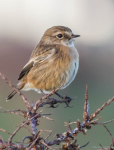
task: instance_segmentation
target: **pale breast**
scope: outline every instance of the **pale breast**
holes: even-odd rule
[[[61,89],[63,89],[67,87],[75,78],[78,71],[79,65],[79,55],[75,47],[71,47],[73,48],[69,50],[71,51],[69,51],[71,56],[71,63],[69,64],[69,68],[67,72],[66,70],[66,73],[67,75],[65,84],[63,85]]]

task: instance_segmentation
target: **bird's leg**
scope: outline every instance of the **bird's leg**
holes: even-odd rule
[[[48,94],[46,94],[40,89],[40,90],[43,95],[44,96]],[[49,100],[51,98],[48,97],[45,99]]]
[[[55,93],[56,95],[62,99],[64,99],[64,97],[63,97],[59,94],[56,92]],[[46,95],[41,89],[40,90],[44,97]]]
[[[55,93],[59,98],[63,99],[67,98],[62,96],[56,92]],[[44,97],[46,95],[41,89],[40,90]],[[48,97],[48,99],[49,99],[49,98]]]
[[[45,94],[40,88],[40,90],[43,95],[44,97],[45,95]]]
[[[64,99],[64,97],[63,97],[59,94],[56,92],[55,93],[56,95],[62,99]]]

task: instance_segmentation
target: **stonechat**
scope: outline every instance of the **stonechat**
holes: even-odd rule
[[[46,30],[46,31],[41,39],[39,43],[33,51],[29,61],[28,62],[23,68],[19,76],[18,80],[20,80],[18,84],[17,83],[17,88],[24,91],[33,90],[37,91],[39,93],[43,92],[44,93],[50,93],[51,91],[60,87],[63,89],[67,87],[74,79],[77,73],[79,66],[79,55],[77,50],[74,46],[74,38],[81,36],[79,35],[74,35],[72,31],[72,30],[67,27],[61,26],[55,26]],[[16,93],[16,91],[13,91],[7,98],[7,100],[11,99]]]

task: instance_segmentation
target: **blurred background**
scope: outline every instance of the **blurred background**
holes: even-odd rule
[[[55,109],[44,107],[43,109],[43,113],[49,113],[53,112],[52,118],[57,121],[53,122],[44,119],[40,119],[40,126],[38,126],[38,129],[53,129],[53,135],[56,133],[63,133],[68,129],[64,126],[64,122],[68,122],[70,117],[72,122],[78,119],[82,120],[83,112],[84,98],[86,83],[88,83],[89,95],[90,113],[92,113],[98,108],[106,101],[114,96],[114,0],[97,0],[93,1],[89,0],[72,0],[68,1],[64,0],[59,1],[57,0],[13,0],[0,0],[0,72],[2,73],[15,85],[17,84],[18,80],[17,80],[21,70],[26,63],[29,59],[33,49],[35,48],[46,29],[56,25],[62,25],[71,28],[75,35],[80,33],[81,37],[75,40],[75,45],[79,53],[80,57],[80,61],[79,70],[77,75],[74,81],[70,86],[63,90],[58,92],[64,96],[66,93],[69,97],[78,97],[72,101],[70,105],[75,107],[71,108],[63,108],[65,107],[64,103]],[[86,137],[81,133],[76,137],[79,145],[83,145],[90,141],[90,144],[84,148],[85,150],[98,149],[100,143],[105,147],[109,146],[111,142],[110,137],[105,128],[97,124],[97,126],[92,126],[92,130],[88,130]],[[0,80],[0,106],[8,110],[13,109],[26,109],[25,105],[21,99],[17,94],[10,102],[6,103],[6,98],[12,90],[1,78]],[[20,116],[13,115],[9,114],[4,114],[0,113],[0,128],[6,129],[8,132],[12,133],[16,128],[24,119]],[[98,115],[102,117],[100,122],[104,122],[110,120],[114,118],[114,104],[112,101],[111,105],[108,106]],[[30,103],[35,103],[42,95],[38,94],[33,91],[23,92],[27,98]],[[14,141],[22,141],[23,137],[30,134],[25,129],[21,129],[19,133],[15,136]],[[108,130],[109,128],[114,138],[114,122],[107,124]],[[9,135],[0,131],[0,133],[5,141],[8,139]],[[72,124],[72,128],[76,127]]]

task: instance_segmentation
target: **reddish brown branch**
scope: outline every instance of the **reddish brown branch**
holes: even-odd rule
[[[25,146],[20,144],[11,143],[11,147],[14,148],[16,148],[26,150]],[[9,146],[8,142],[6,142],[0,139],[0,145],[2,149],[8,148]]]
[[[39,100],[37,101],[33,108],[34,112],[36,112],[39,107],[43,107],[41,106],[42,102],[42,101],[55,94],[55,92],[56,92],[62,87],[57,88],[59,89],[54,90],[49,94],[45,95]]]
[[[83,121],[86,122],[88,121],[89,117],[89,108],[88,95],[88,86],[86,84],[86,88],[85,99],[84,110],[83,117]]]
[[[25,122],[20,124],[20,125],[13,133],[10,137],[8,141],[9,145],[11,144],[13,138],[16,134],[22,127],[28,123],[33,119],[39,115],[40,114],[37,114],[29,120]]]
[[[111,138],[111,142],[112,142],[110,146],[110,148],[103,148],[101,144],[98,144],[101,146],[102,150],[114,150],[114,141],[111,133],[107,127],[103,124],[102,124],[108,132]]]
[[[31,110],[30,104],[29,103],[25,97],[15,86],[11,84],[11,81],[8,81],[6,77],[1,73],[0,74],[1,78],[4,80],[5,80],[6,83],[11,87],[20,95],[22,99],[25,103],[29,111],[30,110]]]
[[[93,120],[102,109],[107,106],[113,101],[114,101],[114,97],[111,99],[110,99],[99,108],[93,113],[94,114],[89,115],[89,110],[88,95],[88,88],[86,84],[85,102],[84,107],[83,119],[83,123],[81,123],[78,119],[77,122],[74,122],[77,124],[75,129],[73,130],[72,130],[71,134],[76,135],[81,132],[83,132],[84,135],[86,130],[84,130],[84,128],[89,129],[91,129],[91,125],[102,124],[104,124],[114,121],[114,119],[103,123],[98,123],[97,121],[102,117],[96,118],[98,119]],[[72,121],[71,123],[67,124],[68,127],[70,125],[73,124]]]
[[[100,112],[102,110],[107,106],[113,101],[114,101],[114,97],[111,99],[110,99],[99,108],[92,114],[90,115],[89,119],[90,121],[94,119]]]
[[[0,131],[2,131],[10,135],[12,135],[12,134],[3,129],[0,128]]]
[[[83,118],[83,123],[81,123],[78,119],[77,122],[65,123],[68,129],[67,132],[65,132],[61,134],[56,134],[57,139],[48,142],[47,140],[50,135],[50,133],[44,140],[40,135],[41,133],[45,131],[49,132],[50,131],[46,130],[37,131],[37,128],[36,128],[39,122],[38,122],[40,117],[43,117],[49,120],[54,120],[47,117],[44,115],[51,115],[49,114],[41,114],[42,110],[38,113],[37,114],[37,110],[45,105],[48,105],[53,108],[54,108],[58,107],[54,105],[61,103],[65,103],[68,108],[70,103],[72,99],[68,97],[65,97],[60,100],[57,100],[53,98],[50,98],[50,96],[54,95],[60,88],[56,89],[58,90],[53,90],[51,93],[44,96],[39,100],[36,102],[34,106],[30,106],[29,102],[27,100],[21,92],[7,80],[4,75],[0,73],[1,78],[5,80],[7,84],[11,87],[19,94],[26,105],[28,110],[27,111],[15,110],[10,110],[8,111],[2,108],[4,113],[12,113],[17,115],[21,115],[25,117],[26,119],[26,121],[25,122],[20,124],[19,126],[13,133],[10,137],[8,141],[8,143],[3,141],[1,138],[0,143],[1,144],[3,149],[5,147],[11,149],[11,147],[16,147],[19,149],[26,149],[30,150],[31,148],[39,146],[44,149],[51,149],[53,148],[49,146],[55,145],[59,145],[62,141],[63,142],[65,143],[63,148],[68,149],[73,149],[77,150],[81,148],[86,146],[88,143],[85,145],[81,147],[76,144],[76,140],[74,139],[77,134],[81,132],[85,135],[86,135],[86,129],[91,129],[91,125],[101,124],[105,124],[113,121],[112,120],[103,123],[99,123],[97,122],[100,118],[93,120],[100,112],[102,109],[108,105],[113,101],[114,101],[114,97],[105,103],[93,113],[94,114],[89,115],[89,111],[88,92],[88,87],[86,84],[85,100]],[[23,127],[25,127],[25,125],[29,125],[31,126],[32,134],[31,136],[24,137],[23,142],[21,145],[12,143],[12,140],[19,130]],[[23,145],[26,138],[27,138],[30,140],[28,145],[26,146]],[[70,125],[75,123],[76,125],[75,129],[72,130]],[[114,143],[113,139],[111,135],[111,134],[107,128],[108,133],[109,132],[112,139],[112,146]],[[6,133],[8,133],[7,130]]]
[[[26,111],[23,111],[19,109],[17,110],[7,110],[1,107],[0,108],[1,109],[5,111],[0,112],[1,113],[8,113],[18,115],[25,117],[26,115]],[[20,112],[22,113],[18,113],[18,111]]]

